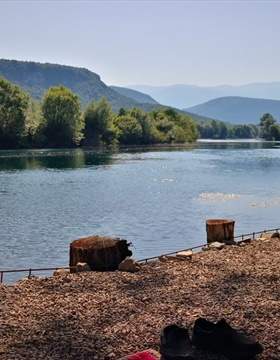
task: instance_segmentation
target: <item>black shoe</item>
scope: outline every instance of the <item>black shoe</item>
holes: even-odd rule
[[[182,327],[175,325],[169,325],[162,330],[161,335],[160,353],[161,353],[163,359],[173,359],[171,360],[177,359],[194,360],[192,347],[188,332],[188,330]]]
[[[245,360],[254,359],[256,355],[261,353],[263,351],[263,347],[254,339],[243,334],[241,332],[234,329],[223,319],[219,321],[216,324],[199,317],[195,322],[192,340],[193,344],[198,348],[221,354],[232,360]]]

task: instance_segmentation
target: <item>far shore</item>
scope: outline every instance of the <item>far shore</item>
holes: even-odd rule
[[[226,143],[232,144],[245,143],[250,143],[279,144],[280,141],[267,141],[263,139],[199,139],[195,142],[185,143],[167,143],[145,144],[126,145],[114,146],[86,146],[70,147],[66,148],[62,147],[39,148],[33,147],[35,148],[0,148],[0,152],[20,151],[19,152],[25,151],[29,152],[36,151],[51,151],[76,150],[80,149],[86,151],[106,151],[106,152],[110,151],[114,152],[114,151],[130,149],[159,149],[168,148],[172,149],[177,148],[193,148],[200,144],[206,143],[207,144],[215,143],[219,144]]]

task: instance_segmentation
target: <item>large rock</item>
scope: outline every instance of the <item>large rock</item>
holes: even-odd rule
[[[133,259],[128,257],[120,263],[118,269],[121,271],[132,272],[136,272],[140,270],[140,264],[138,263]]]

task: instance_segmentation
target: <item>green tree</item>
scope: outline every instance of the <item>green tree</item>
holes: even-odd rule
[[[25,125],[25,118],[26,112],[28,107],[29,99],[28,95],[22,91],[18,86],[13,85],[8,81],[0,77],[0,147],[4,148],[7,147],[17,147],[21,145],[21,141],[24,135]]]
[[[118,115],[121,116],[126,115],[127,111],[123,108],[121,107],[119,110]]]
[[[107,100],[103,98],[96,102],[94,101],[88,105],[84,115],[85,127],[85,132],[84,130],[85,138],[85,143],[88,145],[99,145],[101,141],[105,141],[113,135],[111,127],[113,115],[111,107]]]
[[[137,119],[130,115],[125,115],[121,116],[115,117],[114,124],[117,130],[117,135],[118,139],[121,144],[131,145],[136,144],[140,144],[143,136],[142,128]]]
[[[260,120],[261,136],[263,138],[266,140],[273,140],[273,137],[271,131],[271,127],[276,124],[276,121],[272,115],[268,113],[265,113],[261,118]]]
[[[192,142],[196,141],[199,135],[198,130],[198,128],[196,124],[191,117],[186,115],[180,114],[175,121],[176,124],[184,131],[185,141],[186,142]]]
[[[137,108],[134,108],[128,112],[128,114],[136,119],[140,125],[142,129],[142,136],[141,143],[145,144],[149,144],[155,142],[156,130],[153,120],[150,115],[142,110]]]
[[[30,99],[29,102],[25,117],[25,129],[24,134],[25,146],[29,147],[36,146],[40,146],[44,145],[45,140],[42,134],[42,132],[44,121],[40,104],[36,101]]]
[[[276,141],[280,140],[280,126],[277,124],[272,124],[270,127],[270,136],[271,140],[275,140]]]
[[[83,124],[81,115],[79,98],[70,90],[62,86],[52,87],[45,94],[42,107],[43,116],[45,120],[45,124],[44,133],[47,139],[48,146],[57,146],[59,147],[77,145],[82,137],[82,131]]]
[[[260,125],[261,127],[265,127],[265,126],[267,127],[276,123],[276,121],[273,116],[269,113],[265,113],[261,118],[260,121]]]

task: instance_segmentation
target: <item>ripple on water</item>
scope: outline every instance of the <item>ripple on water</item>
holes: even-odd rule
[[[232,218],[236,220],[236,234],[245,233],[279,226],[279,212],[274,209],[280,205],[279,171],[280,151],[269,147],[250,149],[232,145],[228,149],[224,144],[217,147],[212,145],[208,147],[173,151],[140,151],[122,154],[112,154],[78,150],[41,151],[31,157],[30,152],[20,151],[20,160],[16,161],[13,152],[0,154],[0,268],[35,267],[59,266],[68,264],[69,242],[80,237],[94,234],[107,235],[118,235],[131,241],[134,246],[133,251],[136,258],[142,258],[201,244],[206,241],[205,222],[206,218]]]
[[[225,201],[236,200],[240,199],[241,195],[240,194],[226,193],[220,193],[218,192],[214,193],[208,192],[204,192],[199,194],[198,200],[203,201],[207,201],[216,202]]]

